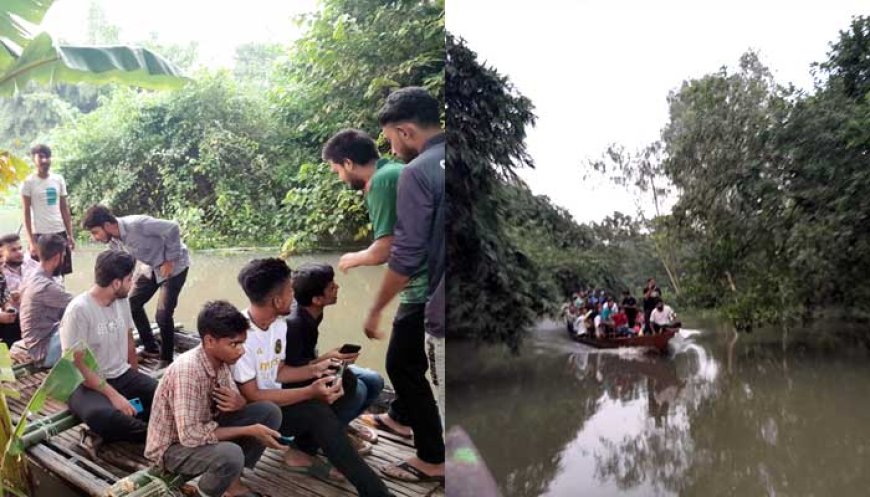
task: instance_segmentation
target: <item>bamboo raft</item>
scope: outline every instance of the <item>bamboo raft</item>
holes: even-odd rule
[[[152,465],[143,455],[144,445],[121,442],[105,445],[100,450],[96,459],[92,459],[79,444],[85,425],[69,413],[65,404],[49,398],[42,412],[30,418],[24,441],[29,461],[58,477],[81,494],[93,497],[105,497],[166,495],[164,484],[157,481],[149,482],[148,471]],[[279,452],[268,448],[255,468],[244,472],[241,480],[253,490],[269,496],[336,497],[358,495],[350,483],[328,482],[305,475],[286,471]],[[387,432],[379,431],[379,440],[365,460],[372,467],[398,462],[414,455],[414,448],[409,442]],[[28,401],[49,372],[36,370],[27,365],[19,365],[15,367],[17,383],[10,385],[21,393],[21,399],[7,398],[14,420],[19,419]],[[398,481],[384,477],[376,470],[396,497],[432,497],[444,495],[444,489],[435,483],[416,484]],[[199,344],[199,337],[184,332],[179,326],[176,331],[176,351],[181,352]],[[158,378],[163,371],[157,369],[157,360],[140,360],[140,370]],[[382,409],[385,402],[379,402],[375,410]],[[385,391],[382,401],[393,394]]]

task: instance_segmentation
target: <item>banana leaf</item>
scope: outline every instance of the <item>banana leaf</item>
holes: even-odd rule
[[[25,433],[28,415],[40,412],[49,397],[65,403],[75,389],[84,381],[84,377],[75,365],[73,359],[73,354],[78,350],[84,350],[85,354],[84,361],[88,368],[94,371],[98,371],[98,366],[90,348],[75,346],[66,351],[31,398],[16,427],[12,437],[8,442],[6,453],[16,457],[23,452],[24,447],[21,441]]]
[[[45,14],[49,8],[54,2],[54,0],[3,0],[0,12],[0,38],[5,38],[20,47],[25,46],[31,37],[28,27],[18,19],[21,19],[34,25],[40,24]]]
[[[8,458],[8,455],[4,452],[0,466],[0,495],[6,495],[10,493],[21,496],[27,495],[23,491],[28,489],[29,478],[26,463],[22,457],[14,457]],[[9,389],[3,387],[0,393],[0,444],[5,447],[13,438],[13,433],[11,416],[6,399]],[[0,342],[0,382],[15,382],[15,377],[12,371],[12,361],[8,347],[5,343]]]
[[[56,46],[47,33],[41,33],[29,42],[15,62],[0,74],[0,95],[10,95],[22,88],[30,81],[52,84],[57,82],[74,83],[85,82],[94,84],[107,83],[115,83],[136,86],[151,89],[171,89],[184,85],[187,80],[175,65],[148,49],[124,46],[98,47],[72,46]]]

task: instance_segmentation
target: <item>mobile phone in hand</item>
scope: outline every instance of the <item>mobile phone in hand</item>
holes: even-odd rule
[[[276,439],[280,444],[289,446],[294,440],[296,438],[293,436],[281,436],[276,438]]]
[[[144,409],[141,400],[138,398],[134,398],[129,400],[129,401],[136,411],[137,415],[138,414],[142,413]]]
[[[350,344],[345,344],[340,348],[339,353],[344,354],[358,353],[361,349],[361,345]]]

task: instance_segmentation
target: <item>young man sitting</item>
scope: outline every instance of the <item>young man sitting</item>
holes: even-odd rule
[[[677,328],[681,326],[680,322],[676,320],[677,316],[671,307],[665,304],[663,300],[659,300],[650,315],[650,323],[654,333],[658,333],[667,328]]]
[[[319,263],[309,263],[300,267],[293,275],[293,288],[297,304],[287,321],[287,352],[285,361],[289,366],[298,367],[331,359],[352,363],[358,358],[358,353],[342,354],[339,346],[318,357],[316,349],[319,335],[318,326],[322,322],[324,307],[334,305],[337,301],[339,287],[334,280],[334,270],[330,265]],[[350,426],[350,422],[361,414],[377,399],[384,387],[384,378],[375,371],[350,364],[345,371],[342,383],[345,395],[335,402],[332,406],[342,424],[346,426],[352,442],[360,453],[367,453],[371,451],[371,443],[377,442],[377,435],[374,430],[365,426]],[[311,381],[286,385],[292,388],[307,386]]]
[[[330,406],[343,395],[341,379],[334,376],[324,376],[336,361],[329,359],[295,368],[285,364],[287,332],[286,317],[289,313],[293,299],[293,289],[290,269],[282,259],[271,258],[252,260],[240,272],[238,280],[250,302],[250,306],[245,312],[250,323],[245,344],[246,355],[233,366],[233,376],[242,394],[250,401],[272,401],[282,408],[283,421],[279,430],[283,435],[294,436],[296,448],[290,448],[283,459],[293,470],[324,479],[342,480],[342,474],[353,484],[361,497],[380,497],[390,495],[385,485],[362,459],[350,442],[343,426]],[[282,383],[295,383],[313,379],[313,383],[303,388],[282,389]],[[319,447],[336,468],[331,468],[314,455]]]
[[[200,494],[209,497],[259,496],[242,484],[240,478],[244,467],[253,468],[267,447],[284,450],[278,442],[279,433],[275,430],[281,425],[281,411],[275,404],[268,402],[248,403],[238,391],[229,368],[245,353],[245,344],[248,321],[235,307],[224,301],[207,302],[197,317],[197,327],[202,344],[180,355],[166,371],[155,393],[151,423],[148,429],[145,456],[164,469],[192,478],[201,475],[198,484]]]
[[[40,258],[37,269],[29,273],[22,284],[20,312],[21,339],[14,343],[10,353],[19,362],[33,361],[38,367],[51,368],[61,357],[61,343],[58,328],[65,310],[73,298],[56,279],[63,267],[67,249],[65,237],[52,234],[40,237],[37,248]]]
[[[132,335],[133,321],[127,297],[132,286],[132,276],[136,259],[124,252],[106,251],[98,255],[95,268],[95,283],[89,290],[73,299],[67,309],[60,326],[60,338],[63,351],[73,349],[75,365],[84,377],[85,382],[73,392],[68,401],[69,409],[87,424],[98,437],[83,440],[86,449],[93,454],[102,441],[108,442],[122,440],[134,442],[146,442],[147,423],[157,382],[154,378],[139,372],[135,343]],[[90,348],[100,368],[96,373],[84,363],[84,347]],[[138,413],[131,400],[137,398],[141,401],[142,411]]]

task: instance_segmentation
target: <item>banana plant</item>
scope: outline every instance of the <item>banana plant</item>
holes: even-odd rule
[[[11,95],[23,88],[30,82],[47,84],[84,82],[94,84],[117,83],[158,90],[177,88],[188,80],[175,65],[149,49],[127,46],[115,46],[103,47],[59,45],[46,33],[33,34],[28,25],[39,25],[55,0],[4,0],[0,9],[0,97]],[[29,171],[27,163],[7,150],[0,148],[0,191],[23,179]]]

